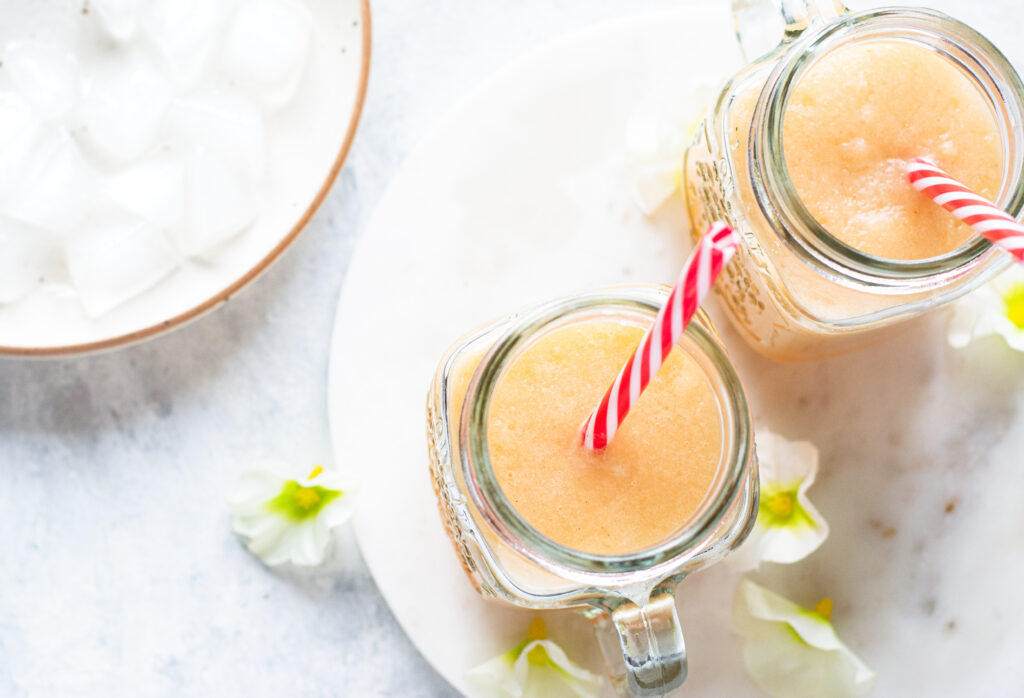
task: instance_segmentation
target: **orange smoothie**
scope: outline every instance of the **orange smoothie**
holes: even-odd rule
[[[797,193],[812,215],[834,236],[853,247],[881,258],[909,260],[938,256],[956,250],[973,234],[969,228],[914,190],[906,181],[906,162],[914,157],[929,157],[950,174],[992,201],[998,196],[1004,166],[1000,134],[991,111],[979,89],[947,60],[920,46],[893,41],[879,41],[842,47],[822,57],[806,72],[793,89],[783,123],[784,156]]]
[[[722,425],[716,398],[708,379],[696,362],[680,348],[675,349],[635,405],[612,442],[603,452],[591,452],[580,446],[580,428],[588,412],[594,408],[642,337],[642,328],[620,322],[594,320],[557,329],[531,345],[506,371],[493,394],[488,423],[488,439],[491,462],[501,488],[521,516],[544,535],[572,549],[593,554],[632,553],[661,543],[683,527],[696,511],[716,475],[722,448]]]

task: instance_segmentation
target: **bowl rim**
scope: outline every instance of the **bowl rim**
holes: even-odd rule
[[[129,346],[177,329],[203,316],[228,302],[230,298],[254,281],[282,256],[308,224],[332,188],[349,154],[362,114],[367,92],[372,43],[372,20],[369,0],[359,0],[362,44],[358,82],[352,111],[341,147],[324,181],[309,204],[285,236],[251,268],[222,289],[204,301],[172,317],[128,333],[93,341],[74,344],[37,347],[0,345],[0,357],[55,358],[76,356],[107,351]]]

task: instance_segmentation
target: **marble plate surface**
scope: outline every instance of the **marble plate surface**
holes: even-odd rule
[[[337,459],[362,477],[362,498],[354,526],[367,564],[399,622],[428,660],[461,692],[474,698],[485,695],[465,680],[465,670],[518,642],[534,614],[479,600],[465,578],[439,520],[428,475],[424,422],[425,395],[437,360],[453,338],[496,315],[575,290],[620,282],[671,282],[688,251],[684,206],[675,201],[648,220],[630,202],[623,147],[626,120],[642,100],[661,91],[720,81],[740,63],[725,2],[603,24],[560,39],[508,66],[455,108],[418,146],[387,190],[352,262],[337,312],[329,384],[331,430]],[[748,390],[757,425],[819,445],[823,469],[809,495],[833,527],[831,537],[813,556],[794,566],[766,566],[755,579],[807,606],[826,596],[835,600],[834,621],[843,639],[878,672],[877,696],[1009,695],[1023,684],[1024,602],[1017,580],[1024,571],[1024,511],[1017,502],[1024,487],[1024,429],[1020,423],[1024,362],[994,341],[958,353],[946,347],[941,314],[909,325],[899,337],[855,355],[803,366],[771,363],[747,349],[717,307],[711,308]],[[686,695],[742,697],[760,695],[742,667],[740,643],[728,626],[737,575],[721,565],[684,581],[679,590],[679,610],[691,659]],[[602,670],[587,623],[570,613],[546,614],[553,637],[594,671]]]

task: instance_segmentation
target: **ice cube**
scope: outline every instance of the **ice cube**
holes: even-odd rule
[[[302,5],[284,0],[250,0],[241,5],[230,20],[222,51],[221,61],[225,72],[254,93],[269,106],[281,107],[291,99],[306,67],[310,50],[313,23],[309,11]]]
[[[122,208],[143,218],[162,229],[168,229],[178,222],[183,212],[185,196],[185,158],[169,155],[149,159],[119,171],[107,178],[103,188],[108,197]]]
[[[33,150],[25,160],[24,166],[0,206],[0,210],[10,217],[52,232],[67,234],[76,228],[95,205],[98,181],[96,174],[84,159],[76,143],[65,130],[54,127],[38,139]]]
[[[139,15],[150,0],[91,0],[91,5],[96,11],[106,32],[116,41],[125,42],[132,40],[137,32]]]
[[[24,170],[24,163],[34,148],[42,132],[42,123],[27,101],[18,94],[7,92],[0,92],[0,157],[0,200]]]
[[[257,207],[255,188],[252,181],[234,169],[220,153],[202,146],[196,146],[189,155],[186,165],[186,201],[184,217],[174,230],[175,241],[179,249],[187,255],[200,255],[237,234],[249,225],[255,219]]]
[[[6,48],[3,66],[10,76],[16,88],[44,119],[55,119],[66,113],[78,99],[79,91],[78,64],[74,57],[65,50],[55,45],[34,41],[20,41],[9,44]]]
[[[234,3],[230,0],[152,0],[143,13],[140,21],[143,33],[169,68],[175,81],[182,85],[191,85],[200,77],[214,49],[217,37],[222,33],[224,22]]]
[[[128,161],[141,155],[153,146],[161,127],[163,117],[172,97],[172,86],[162,75],[159,68],[149,60],[135,53],[116,56],[105,64],[97,67],[96,77],[87,88],[76,121],[76,132],[86,144],[104,158],[115,163]]]
[[[72,281],[88,314],[93,317],[98,317],[146,290],[158,282],[179,265],[180,258],[167,238],[159,229],[142,219],[121,212],[105,211],[98,215],[91,217],[67,247],[67,263]]]
[[[52,244],[41,231],[33,229],[6,218],[0,217],[0,304],[10,303],[19,299],[39,285],[53,265],[49,258],[52,254]]]
[[[261,178],[264,171],[264,148],[265,140],[263,120],[259,108],[249,100],[239,95],[223,91],[200,91],[188,97],[174,101],[168,111],[166,120],[168,136],[172,141],[185,145],[199,145],[222,152],[233,167],[254,180]]]

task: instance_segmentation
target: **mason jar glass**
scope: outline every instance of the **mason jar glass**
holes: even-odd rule
[[[489,457],[487,435],[488,413],[494,391],[513,362],[537,340],[570,324],[612,320],[647,328],[667,298],[669,287],[627,286],[601,290],[548,303],[496,321],[461,338],[442,356],[428,397],[427,420],[431,475],[445,526],[469,580],[483,598],[534,609],[576,609],[592,620],[614,684],[620,692],[637,696],[664,696],[684,682],[687,672],[686,653],[673,599],[674,586],[686,575],[723,558],[744,539],[755,522],[757,507],[757,474],[749,412],[741,384],[705,314],[697,315],[674,350],[688,352],[708,379],[719,411],[722,447],[712,484],[694,514],[668,538],[649,548],[619,555],[599,555],[573,550],[540,533],[517,512],[499,485]]]
[[[976,85],[993,115],[1001,139],[1004,166],[997,204],[1016,218],[1024,206],[1024,87],[1014,68],[990,42],[968,26],[934,10],[888,8],[853,13],[834,0],[777,0],[787,26],[782,43],[731,77],[700,126],[684,162],[685,190],[695,237],[713,220],[724,220],[740,233],[744,243],[716,285],[740,334],[761,353],[778,360],[807,360],[848,352],[878,338],[884,329],[960,297],[1005,268],[1011,261],[982,238],[974,235],[962,247],[942,256],[911,260],[884,259],[862,252],[834,237],[812,216],[795,191],[783,154],[783,121],[791,91],[803,74],[827,53],[858,43],[882,40],[904,42],[924,47],[946,60]],[[756,3],[736,0],[738,35],[744,48],[755,32],[747,14]]]

